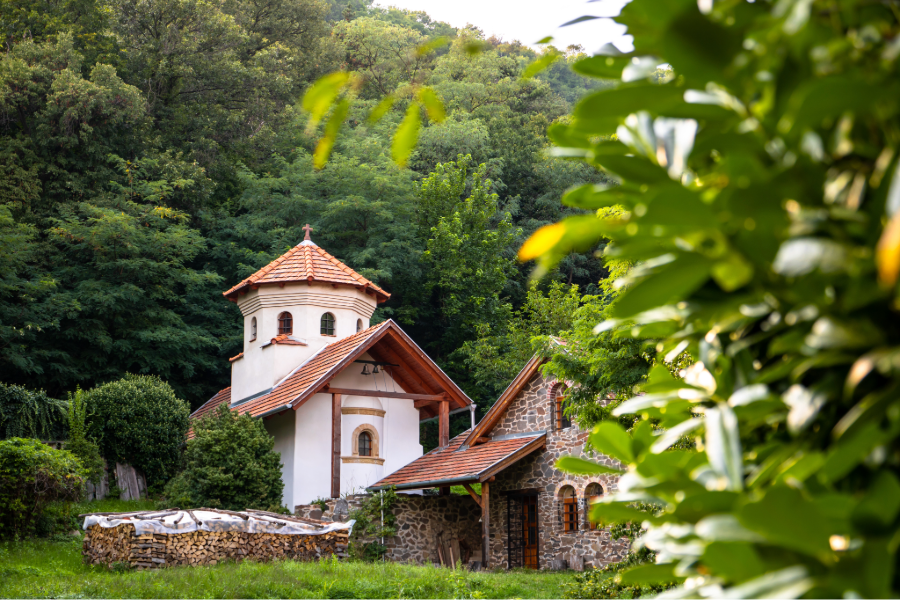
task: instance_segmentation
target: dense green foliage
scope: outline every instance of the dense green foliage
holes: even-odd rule
[[[404,500],[396,494],[393,487],[378,493],[369,495],[359,507],[350,512],[350,518],[355,520],[351,542],[351,553],[354,557],[369,561],[382,560],[387,550],[383,540],[397,535],[396,520],[396,515],[393,510],[395,505]]]
[[[164,493],[167,505],[188,508],[208,507],[235,510],[243,510],[249,508],[280,511],[283,488],[280,455],[274,451],[274,439],[265,429],[261,420],[234,413],[225,406],[220,406],[216,413],[195,421],[191,426],[195,437],[188,442],[184,455],[184,469],[169,482]]]
[[[237,0],[226,2],[83,0],[50,3],[24,0],[0,3],[0,27],[6,46],[0,58],[0,381],[29,385],[38,378],[52,396],[63,397],[80,385],[85,389],[135,373],[160,376],[195,408],[228,383],[229,363],[241,346],[241,314],[220,293],[303,239],[302,225],[310,222],[316,243],[393,294],[374,319],[395,318],[486,410],[500,381],[474,381],[459,349],[479,336],[473,322],[500,333],[507,317],[526,302],[527,273],[513,258],[525,234],[580,209],[560,207],[556,199],[569,186],[608,179],[589,166],[548,156],[547,126],[565,116],[577,96],[607,84],[578,76],[568,67],[583,56],[578,48],[534,50],[519,43],[487,38],[474,25],[459,30],[419,12],[376,7],[363,0]],[[320,171],[313,167],[326,113],[317,124],[303,108],[302,95],[321,74],[342,68],[353,75],[344,128],[329,149],[331,161]],[[590,293],[605,271],[596,256],[574,254],[561,262],[553,277]],[[416,123],[420,141],[402,170],[392,163],[392,133],[401,122]],[[559,57],[544,72],[524,78],[525,68],[541,56]],[[455,177],[438,206],[430,205],[434,183]],[[392,100],[376,123],[367,119],[385,94]]]
[[[606,522],[643,522],[642,546],[657,552],[657,561],[622,573],[621,583],[685,582],[673,593],[680,597],[800,597],[894,596],[900,589],[896,540],[900,534],[900,436],[897,361],[900,334],[895,327],[900,263],[900,175],[896,150],[900,123],[897,99],[900,18],[893,5],[862,2],[675,2],[662,6],[651,0],[633,0],[616,19],[635,36],[632,56],[600,55],[575,64],[576,71],[597,77],[622,76],[617,87],[586,95],[575,107],[571,123],[552,126],[550,133],[566,156],[576,157],[616,175],[621,184],[611,189],[586,185],[565,195],[563,203],[590,209],[619,206],[613,213],[571,218],[538,231],[522,248],[521,258],[539,258],[543,270],[569,251],[607,240],[606,256],[637,263],[619,283],[624,288],[597,328],[621,338],[657,339],[657,357],[643,392],[616,407],[613,416],[642,417],[629,433],[612,420],[599,424],[590,444],[621,461],[627,470],[616,493],[595,506],[592,516]],[[694,363],[674,379],[664,363],[687,351]],[[601,472],[604,466],[568,458],[560,466],[579,473]],[[662,512],[649,516],[628,505],[637,500],[657,505]],[[657,82],[653,71],[661,63],[671,64],[673,76]],[[685,434],[696,438],[694,448],[673,447]],[[667,430],[655,435],[653,421]]]
[[[22,538],[32,533],[35,523],[51,503],[79,500],[84,492],[85,473],[76,457],[67,451],[55,449],[34,439],[14,438],[0,442],[0,536]]]
[[[186,402],[176,397],[171,387],[157,377],[129,375],[122,379],[99,386],[85,393],[87,397],[85,410],[89,413],[88,435],[99,443],[101,454],[109,461],[132,465],[143,472],[151,489],[159,489],[174,475],[179,466],[188,426],[189,407]]]
[[[25,387],[0,383],[0,439],[19,437],[59,441],[66,436],[66,403],[49,397],[45,392],[30,390]]]
[[[70,394],[68,404],[68,437],[65,445],[65,449],[75,455],[85,470],[87,480],[95,484],[99,482],[105,471],[105,462],[101,456],[98,444],[87,437],[88,402],[86,395],[79,387],[74,394]]]

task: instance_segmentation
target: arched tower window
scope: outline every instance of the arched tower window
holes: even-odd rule
[[[369,424],[362,424],[355,429],[352,435],[352,452],[354,456],[375,458],[379,457],[379,442],[377,432],[373,426]]]
[[[359,434],[358,444],[359,456],[372,456],[372,443],[371,435],[365,431]]]
[[[559,430],[571,427],[572,425],[570,417],[566,415],[567,399],[568,388],[560,388],[555,399],[555,414],[556,430]]]
[[[250,324],[250,342],[257,340],[257,321],[256,317],[252,317]]]
[[[321,325],[320,330],[321,335],[334,336],[335,334],[335,318],[333,314],[329,313],[324,313],[321,318],[320,325]]]
[[[584,498],[585,518],[588,529],[593,530],[599,529],[598,523],[590,521],[590,509],[591,505],[599,501],[603,494],[603,490],[599,483],[590,483],[586,488]]]
[[[287,312],[282,312],[278,317],[278,333],[279,335],[283,334],[290,335],[292,334],[292,322],[293,322],[291,313]]]
[[[559,493],[559,501],[560,517],[563,532],[578,531],[578,508],[575,490],[572,486],[563,486]]]
[[[361,332],[363,329],[363,323],[362,319],[357,319],[356,328],[356,332]]]

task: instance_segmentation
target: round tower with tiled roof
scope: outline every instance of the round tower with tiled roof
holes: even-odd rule
[[[294,369],[327,345],[369,327],[369,321],[378,303],[386,301],[390,295],[315,244],[310,237],[311,226],[307,225],[304,241],[224,293],[225,297],[238,304],[244,319],[244,337],[243,352],[232,359],[232,404],[240,403],[265,393]]]

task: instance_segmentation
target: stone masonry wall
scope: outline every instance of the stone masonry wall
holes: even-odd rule
[[[555,468],[556,459],[565,455],[574,455],[601,462],[613,467],[622,468],[617,461],[604,455],[588,456],[582,451],[589,432],[580,430],[576,425],[556,431],[555,414],[555,399],[559,383],[536,374],[511,403],[505,414],[489,434],[493,437],[546,430],[546,448],[537,451],[498,474],[491,488],[491,566],[508,566],[507,496],[503,493],[519,490],[538,490],[539,568],[548,568],[552,559],[566,559],[570,566],[579,566],[582,560],[585,567],[599,567],[622,559],[629,550],[627,539],[612,540],[607,529],[590,530],[585,507],[585,491],[590,483],[600,484],[604,496],[617,490],[617,476],[611,475],[584,477],[570,475]],[[564,532],[560,516],[559,494],[564,486],[573,486],[578,502],[578,531]]]
[[[397,518],[398,536],[384,540],[387,547],[386,559],[398,562],[423,564],[429,561],[438,565],[437,542],[438,535],[443,534],[444,539],[457,538],[464,558],[474,553],[481,553],[480,509],[471,497],[458,495],[442,496],[427,496],[397,493],[401,500],[394,506],[393,511]],[[348,500],[326,500],[328,508],[324,513],[318,505],[299,505],[294,509],[297,516],[327,520],[348,521],[348,512],[360,506],[367,496],[352,496]]]

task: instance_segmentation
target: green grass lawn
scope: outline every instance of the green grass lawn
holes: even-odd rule
[[[563,584],[572,580],[569,573],[524,571],[475,573],[430,567],[409,566],[392,563],[331,562],[306,563],[289,561],[266,563],[230,563],[201,567],[176,567],[158,570],[113,572],[105,567],[83,565],[81,558],[81,538],[72,536],[69,541],[32,540],[0,543],[0,598],[180,598],[512,598],[558,598],[564,594]],[[142,505],[131,502],[105,501],[78,508],[94,511],[118,511],[152,507],[152,502]]]

